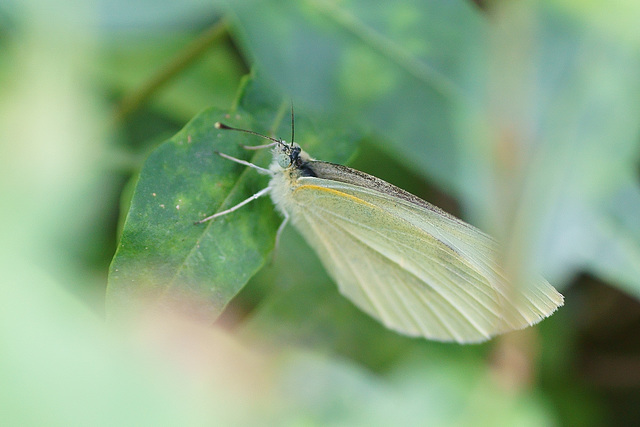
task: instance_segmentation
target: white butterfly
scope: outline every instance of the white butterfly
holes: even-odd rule
[[[216,123],[216,128],[246,132],[271,140],[269,144],[247,148],[273,147],[273,162],[268,170],[221,153],[223,157],[254,168],[271,176],[269,186],[236,206],[203,219],[200,223],[231,213],[251,201],[268,194],[285,219],[279,229],[276,242],[289,219],[315,251],[342,293],[361,309],[399,333],[443,341],[455,341],[460,343],[481,342],[498,334],[530,326],[551,315],[563,302],[563,297],[544,278],[536,278],[516,289],[508,283],[498,261],[497,243],[485,233],[423,200],[378,178],[345,166],[314,160],[296,144]]]

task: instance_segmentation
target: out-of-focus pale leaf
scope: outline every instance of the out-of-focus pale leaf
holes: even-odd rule
[[[586,25],[594,27],[603,32],[625,43],[630,43],[640,46],[640,34],[637,30],[637,18],[640,13],[640,3],[634,0],[614,0],[603,2],[596,0],[552,0],[548,1],[565,13],[580,16]]]
[[[640,99],[640,56],[637,44],[593,24],[592,18],[573,9],[573,15],[548,3],[538,4],[509,4],[497,9],[489,46],[473,58],[470,80],[483,76],[467,105],[469,114],[461,114],[458,123],[462,138],[461,151],[466,162],[459,180],[469,183],[464,194],[467,204],[482,213],[491,227],[505,242],[512,268],[528,270],[534,266],[542,268],[553,282],[568,278],[579,269],[590,271],[611,281],[640,297],[640,242],[637,219],[640,215],[637,172]],[[640,19],[637,8],[629,8],[628,13],[636,13],[635,23]]]
[[[0,352],[3,356],[0,365],[0,379],[3,385],[0,394],[0,408],[3,426],[41,425],[57,426],[80,425],[108,426],[119,425],[183,425],[203,423],[209,413],[212,402],[206,407],[200,405],[197,398],[202,391],[187,380],[178,380],[177,370],[170,373],[171,367],[133,350],[139,349],[128,348],[104,328],[104,323],[53,280],[49,274],[23,259],[3,258],[11,263],[10,268],[2,268],[6,273],[0,286],[0,298],[11,303],[0,313]],[[217,410],[222,416],[225,412],[222,404]]]
[[[194,425],[295,425],[301,423],[320,425],[380,426],[393,424],[414,425],[428,421],[429,425],[440,426],[473,424],[480,426],[523,425],[528,426],[549,425],[549,412],[532,394],[503,392],[479,363],[471,361],[458,361],[433,353],[422,353],[411,363],[400,362],[389,377],[375,375],[356,365],[334,357],[315,355],[282,346],[268,354],[239,344],[233,337],[178,316],[149,317],[147,322],[128,324],[131,341],[105,328],[103,323],[32,266],[13,263],[20,270],[27,267],[30,274],[12,278],[16,286],[0,288],[0,295],[17,303],[0,313],[0,347],[2,351],[0,403],[4,423],[8,425],[88,425],[101,426],[124,425],[155,426]]]
[[[586,207],[577,204],[571,212],[575,215],[565,219],[572,224],[565,223],[571,236],[575,235],[576,245],[569,249],[577,266],[582,268],[601,278],[640,299],[640,221],[640,188],[635,179],[629,179],[611,197],[604,200],[604,205],[598,210],[594,212]]]
[[[358,367],[344,362],[307,354],[298,354],[284,358],[282,364],[285,368],[278,380],[280,389],[287,400],[291,421],[301,424],[312,422],[317,425],[336,426],[348,425],[353,426],[421,425],[438,426],[466,425],[483,426],[548,426],[555,423],[548,409],[532,394],[503,390],[481,365],[424,353],[418,362],[401,361],[387,378],[378,377]]]

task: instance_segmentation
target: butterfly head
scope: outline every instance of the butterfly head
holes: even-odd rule
[[[302,152],[301,147],[295,143],[287,144],[284,140],[280,140],[280,142],[274,147],[273,152],[273,157],[275,161],[281,168],[286,169],[298,166],[300,162],[300,155]]]
[[[218,129],[233,130],[251,134],[272,141],[269,143],[264,145],[254,146],[244,146],[244,148],[253,150],[258,149],[272,147],[272,149],[274,164],[277,164],[281,169],[300,168],[302,164],[310,159],[308,155],[304,152],[298,144],[293,142],[289,143],[282,139],[266,136],[253,131],[236,128],[218,122],[214,125]]]

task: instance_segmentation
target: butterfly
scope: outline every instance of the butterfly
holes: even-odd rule
[[[406,191],[371,175],[348,167],[314,159],[293,142],[293,113],[291,142],[216,123],[216,129],[245,132],[267,139],[271,143],[244,148],[254,149],[272,148],[273,159],[269,169],[220,153],[222,157],[253,168],[271,177],[267,187],[231,208],[195,222],[202,223],[229,214],[257,198],[269,195],[284,219],[277,233],[276,246],[284,226],[291,222],[317,254],[342,294],[364,311],[390,329],[409,336],[420,336],[433,340],[463,343],[481,342],[499,334],[533,325],[555,312],[563,303],[563,296],[542,277],[536,277],[516,288],[509,282],[499,263],[499,246],[495,240],[475,227]]]

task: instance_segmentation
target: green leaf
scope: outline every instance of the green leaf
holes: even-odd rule
[[[213,128],[213,122],[226,120],[233,126],[251,129],[251,118],[246,112],[236,111],[230,119],[223,111],[212,109],[199,114],[180,132],[152,153],[141,171],[119,245],[110,272],[107,302],[111,309],[117,309],[142,297],[175,299],[182,297],[186,300],[208,300],[203,309],[213,315],[219,313],[228,301],[263,263],[266,255],[273,245],[273,235],[277,220],[267,200],[259,200],[227,217],[199,225],[194,222],[216,212],[230,207],[267,185],[264,178],[235,163],[223,159],[215,154],[215,150],[250,160],[239,145],[245,138],[238,133],[219,138],[220,131]]]
[[[310,0],[295,2],[274,0],[264,1],[229,1],[236,23],[236,35],[266,78],[285,90],[297,102],[340,115],[348,115],[393,144],[384,143],[385,149],[393,151],[415,168],[449,186],[456,182],[457,163],[452,124],[452,111],[463,98],[465,91],[459,70],[465,52],[472,50],[483,40],[484,23],[469,1],[455,0],[389,2]]]
[[[215,109],[206,110],[193,119],[177,134],[164,143],[151,154],[141,170],[120,241],[110,269],[107,302],[110,313],[127,312],[148,303],[184,306],[191,312],[213,319],[219,314],[230,300],[263,265],[274,245],[275,232],[280,220],[269,200],[263,197],[228,215],[200,224],[194,222],[236,205],[267,186],[268,178],[254,170],[218,156],[217,151],[267,167],[270,155],[266,150],[258,152],[244,150],[240,144],[255,145],[265,142],[253,136],[242,133],[215,129],[213,123],[220,121],[235,127],[271,134],[289,124],[289,104],[249,79],[243,87],[237,107],[232,111],[226,112]],[[330,159],[339,161],[349,157],[354,149],[354,137],[327,127],[321,127],[324,132],[316,133],[316,127],[306,125],[310,122],[302,115],[298,141],[312,149],[320,144],[332,153]]]

